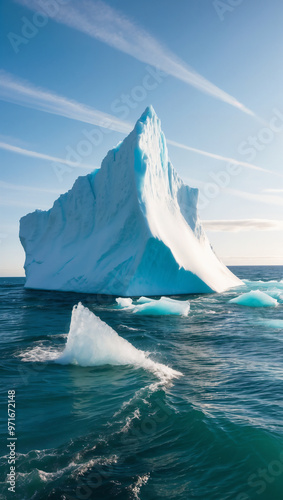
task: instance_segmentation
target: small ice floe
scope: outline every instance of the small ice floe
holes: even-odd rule
[[[247,293],[241,294],[241,295],[230,300],[229,302],[244,306],[253,307],[275,307],[279,304],[277,300],[266,293],[259,290],[254,290]]]
[[[119,307],[130,311],[135,314],[142,315],[175,315],[188,316],[190,309],[190,304],[188,300],[179,300],[173,299],[166,297],[162,297],[159,299],[153,299],[145,297],[141,297],[135,301],[129,298],[117,298],[116,301]]]

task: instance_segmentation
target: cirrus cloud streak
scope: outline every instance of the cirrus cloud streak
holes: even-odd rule
[[[241,219],[239,220],[207,220],[202,222],[204,226],[207,231],[220,232],[232,232],[255,231],[283,231],[283,221],[279,220],[255,219]]]
[[[51,16],[53,20],[83,33],[110,46],[115,49],[127,54],[142,62],[159,68],[166,73],[205,93],[234,107],[241,111],[258,119],[254,112],[249,109],[234,97],[229,94],[208,80],[188,65],[169,49],[162,44],[153,36],[118,10],[106,4],[100,0],[80,0],[69,0],[66,6],[62,5]],[[35,11],[43,11],[48,14],[48,10],[37,0],[15,0],[15,2]]]

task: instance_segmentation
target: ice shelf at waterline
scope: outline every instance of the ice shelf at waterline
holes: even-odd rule
[[[125,296],[186,294],[190,293],[221,292],[229,288],[240,285],[241,281],[230,272],[216,257],[205,234],[197,214],[198,190],[185,185],[169,161],[165,137],[161,129],[160,121],[152,107],[148,107],[136,124],[133,131],[115,148],[109,151],[100,168],[85,176],[79,177],[70,191],[59,197],[49,211],[36,211],[23,217],[20,222],[20,238],[26,253],[26,288],[98,293]]]

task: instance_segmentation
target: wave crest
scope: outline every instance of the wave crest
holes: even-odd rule
[[[120,336],[109,326],[87,308],[80,303],[73,308],[70,329],[64,351],[61,354],[55,361],[62,364],[76,364],[81,366],[120,365],[130,365],[148,370],[161,379],[169,380],[182,374],[165,365],[156,362],[149,358],[147,353],[134,347],[130,342]]]

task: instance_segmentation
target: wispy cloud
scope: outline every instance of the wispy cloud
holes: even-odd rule
[[[31,83],[20,79],[0,69],[0,99],[34,109],[87,123],[98,125],[103,128],[106,128],[123,133],[128,133],[133,129],[133,124],[126,122],[120,120],[116,117],[70,100],[63,96],[60,96],[49,90],[36,87]],[[270,173],[270,171],[261,167],[245,162],[216,154],[185,145],[172,140],[167,140],[167,143],[175,147],[199,154],[219,161],[230,162],[249,168]],[[16,145],[14,140],[5,141],[5,136],[0,137],[0,149],[6,149],[12,152],[58,162],[74,166],[72,163],[65,160],[34,152]],[[87,164],[85,168],[90,168]]]
[[[253,201],[270,205],[273,205],[282,207],[283,205],[283,197],[277,196],[278,195],[267,194],[263,194],[253,193],[235,189],[228,188],[223,190],[225,192],[232,195],[245,199],[249,201]]]
[[[266,193],[270,193],[283,194],[283,189],[279,188],[270,188],[268,189],[269,188],[265,189],[261,192]]]
[[[14,184],[2,181],[0,181],[0,189],[7,190],[15,191],[32,192],[48,193],[53,194],[58,194],[58,195],[62,194],[62,190],[51,189],[47,188],[33,186],[23,185]]]
[[[48,161],[56,162],[79,168],[88,169],[100,168],[93,165],[84,164],[80,164],[61,158],[56,157],[19,147],[14,144],[10,144],[5,142],[0,142],[0,149],[9,151],[21,155]],[[194,152],[201,155],[214,159],[239,165],[248,168],[280,176],[282,175],[252,164],[240,161],[233,158],[226,157],[212,153],[201,150],[175,142],[176,141],[167,140],[168,144],[175,146],[179,148]],[[270,189],[270,190],[267,189],[262,192],[277,193],[283,193],[283,190]]]
[[[215,232],[219,232],[226,231],[233,232],[252,231],[250,230],[259,231],[283,231],[283,221],[277,220],[253,219],[244,219],[242,220],[206,220],[202,222],[206,230]]]
[[[27,148],[26,149],[31,147],[31,144],[23,140],[10,135],[2,134],[0,134],[0,142],[6,143],[20,147],[25,148]]]
[[[31,83],[17,78],[3,70],[0,70],[0,99],[30,108],[65,117],[123,133],[128,133],[131,129],[131,125],[121,120],[116,117],[62,96],[48,90],[37,87]]]
[[[18,207],[21,208],[32,209],[49,210],[50,206],[45,205],[40,203],[40,202],[35,203],[28,201],[24,201],[8,199],[4,200],[5,199],[0,199],[0,206]]]
[[[10,151],[10,152],[30,157],[48,161],[61,163],[67,165],[79,168],[89,169],[93,169],[98,168],[93,165],[81,164],[64,159],[33,151],[22,148],[9,143],[0,142],[0,149]]]
[[[224,102],[250,115],[256,115],[242,103],[208,80],[188,65],[144,29],[132,21],[119,11],[99,0],[95,1],[85,0],[71,0],[64,6],[60,6],[52,17],[56,22],[64,24],[106,44],[143,62],[159,68],[168,74],[196,88],[200,91]],[[14,0],[18,3],[34,11],[41,10],[39,0]]]
[[[209,152],[202,150],[186,145],[171,140],[167,140],[167,143],[176,147],[196,153],[210,158],[226,162],[227,163],[231,163],[239,165],[248,168],[264,172],[271,173],[275,173],[271,171],[262,167],[256,165],[232,158]]]
[[[283,197],[275,194],[269,194],[255,193],[237,189],[229,188],[219,188],[219,196],[224,195],[229,195],[248,200],[248,201],[255,202],[262,204],[272,205],[282,207],[283,205]],[[209,184],[211,184],[211,179],[206,182],[195,178],[189,177],[183,178],[187,184],[198,188],[203,191],[205,187]],[[214,200],[212,199],[209,201],[211,202]]]
[[[21,155],[48,161],[56,162],[79,168],[87,169],[91,169],[100,168],[93,165],[83,164],[79,164],[76,162],[69,161],[65,159],[56,157],[49,155],[22,148],[13,144],[9,144],[5,142],[0,142],[0,149],[9,151]],[[271,171],[258,166],[231,158],[226,157],[194,148],[192,147],[177,143],[175,141],[167,140],[167,144],[168,143],[179,148],[188,150],[204,156],[226,162],[232,163],[252,169],[264,172],[271,173],[275,175],[282,175]],[[283,192],[283,190],[268,190],[271,192]]]

